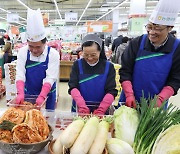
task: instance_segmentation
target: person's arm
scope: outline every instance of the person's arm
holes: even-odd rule
[[[17,92],[16,103],[19,104],[23,102],[24,100],[24,90],[25,78],[26,68],[25,70],[25,65],[27,57],[27,47],[24,47],[20,49],[17,56],[16,72],[16,86]]]
[[[122,55],[121,62],[121,67],[119,71],[120,77],[120,82],[124,91],[126,99],[126,106],[132,107],[136,107],[135,100],[135,98],[134,93],[132,85],[132,81],[134,66],[136,55],[139,49],[140,41],[140,37],[138,37],[131,41],[129,44],[125,49],[125,50]]]
[[[115,46],[115,39],[112,44],[112,51],[114,54]]]
[[[59,73],[59,64],[60,60],[59,53],[55,50],[51,48],[50,50],[49,57],[48,69],[46,71],[46,77],[47,78],[43,79],[43,85],[40,93],[37,99],[36,98],[36,103],[37,105],[41,105],[43,103],[51,89],[51,88],[55,81],[56,83]]]
[[[179,90],[180,86],[180,53],[179,55],[180,51],[180,45],[179,45],[176,50],[173,56],[172,66],[170,72],[168,76],[167,82],[166,82],[165,86],[169,86],[173,88],[174,92],[173,96],[174,95],[176,95],[178,90]]]
[[[118,62],[118,61],[120,54],[120,44],[117,48],[116,52],[115,61],[117,64]]]
[[[90,112],[89,108],[87,107],[84,99],[81,94],[79,90],[79,80],[78,75],[79,77],[78,61],[75,61],[73,64],[70,75],[70,78],[68,83],[69,87],[68,92],[71,96],[72,98],[76,103],[78,108],[78,112],[81,113],[89,114]]]
[[[157,100],[157,106],[160,107],[164,101],[168,100],[174,93],[174,92],[173,88],[169,86],[165,86],[158,95]]]
[[[43,84],[46,83],[50,83],[51,87],[57,79],[59,74],[59,70],[60,58],[58,51],[54,50],[56,49],[51,48],[50,50],[49,57],[48,69],[46,71],[46,76],[43,80]]]
[[[92,113],[94,114],[101,115],[105,114],[105,113],[107,110],[112,104],[114,100],[117,95],[117,91],[118,92],[116,88],[116,84],[115,79],[116,74],[115,71],[114,66],[111,62],[110,64],[109,71],[105,85],[105,95],[98,108],[99,109],[97,109]]]
[[[78,90],[79,86],[79,76],[78,78],[79,74],[78,61],[75,61],[72,66],[71,73],[70,74],[70,78],[68,83],[69,89],[68,88],[68,92],[71,96],[71,91],[73,88],[77,88]]]
[[[135,58],[136,60],[136,55],[139,49],[140,41],[142,37],[138,37],[134,39],[133,39],[125,49],[125,50],[122,55],[121,60],[121,68],[119,70],[120,79],[120,83],[122,83],[124,81],[132,81],[133,72],[134,68]]]
[[[19,49],[17,57],[16,72],[16,81],[21,80],[25,82],[25,77],[26,71],[25,66],[27,58],[27,55],[28,47],[26,46],[24,47],[20,49]]]

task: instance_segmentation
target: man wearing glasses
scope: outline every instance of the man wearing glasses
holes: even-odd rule
[[[179,0],[174,0],[170,1],[166,0],[160,0],[150,18],[148,23],[145,27],[147,32],[147,34],[138,37],[132,40],[122,56],[122,66],[119,72],[120,74],[120,81],[122,85],[123,91],[120,97],[120,102],[126,102],[126,105],[130,107],[136,107],[135,101],[140,101],[140,97],[142,97],[142,90],[146,99],[150,97],[152,98],[157,94],[157,106],[160,107],[162,103],[167,100],[173,95],[177,94],[177,92],[180,86],[180,48],[179,41],[169,33],[172,29],[174,25],[179,9],[177,5]]]

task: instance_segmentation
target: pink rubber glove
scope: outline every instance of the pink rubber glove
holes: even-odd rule
[[[73,88],[71,91],[71,95],[72,97],[75,101],[77,105],[78,109],[78,113],[89,114],[90,112],[89,108],[87,107],[84,99],[81,95],[79,90],[77,88]]]
[[[98,115],[104,115],[107,110],[108,109],[111,104],[112,106],[112,104],[114,100],[114,96],[112,94],[108,93],[104,96],[104,97],[99,106],[96,110],[94,110],[93,114]]]
[[[24,81],[20,80],[19,80],[17,81],[16,81],[17,95],[16,100],[16,104],[20,104],[24,102],[24,85],[25,85]]]
[[[174,89],[173,88],[169,86],[165,86],[158,95],[157,102],[157,106],[160,107],[164,101],[165,101],[171,97],[174,93]]]
[[[43,84],[41,91],[37,99],[36,100],[36,105],[41,106],[44,101],[46,98],[51,89],[51,84],[46,82],[46,83]]]
[[[126,80],[128,81],[123,81],[122,83],[122,87],[124,91],[126,98],[126,106],[131,107],[137,108],[136,107],[135,98],[134,93],[132,87],[131,81]]]

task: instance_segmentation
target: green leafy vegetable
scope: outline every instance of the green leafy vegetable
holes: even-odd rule
[[[12,130],[12,129],[16,124],[13,123],[7,120],[3,120],[2,124],[1,122],[0,124],[0,128],[6,130]]]
[[[108,138],[107,145],[108,153],[111,154],[134,154],[133,148],[127,143],[126,142],[116,138],[110,138],[109,140]]]
[[[166,102],[164,102],[160,108],[155,108],[156,104],[157,97],[153,98],[155,99],[148,99],[142,98],[138,107],[138,111],[140,116],[140,120],[136,133],[133,147],[135,151],[136,154],[151,154],[152,149],[155,142],[157,138],[160,133],[168,128],[173,125],[180,123],[180,110],[179,110],[171,104],[169,105],[167,109],[164,109]]]
[[[158,136],[154,145],[153,148],[152,154],[180,154],[180,124],[176,124],[178,125],[174,125],[170,127],[163,132]]]
[[[131,145],[133,144],[136,131],[139,123],[138,112],[134,109],[123,105],[114,112],[114,121],[115,133],[115,137],[124,141],[130,144]]]

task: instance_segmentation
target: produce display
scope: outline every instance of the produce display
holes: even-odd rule
[[[63,147],[65,147],[65,149],[69,149],[69,153],[74,154],[87,154],[85,153],[94,154],[102,154],[105,148],[106,142],[108,137],[109,127],[109,123],[111,123],[111,119],[107,118],[101,120],[97,117],[93,116],[94,117],[88,117],[88,120],[87,118],[85,123],[83,118],[81,118],[73,121],[58,137],[52,147],[52,150],[54,154],[59,154],[63,153],[64,149]]]
[[[165,101],[160,108],[156,108],[156,97],[152,99],[146,99],[142,98],[140,103],[137,103],[137,108],[135,109],[123,105],[116,110],[115,110],[113,115],[102,115],[98,117],[93,115],[78,115],[78,113],[57,113],[59,114],[51,113],[43,113],[43,110],[40,111],[35,109],[31,109],[27,111],[19,108],[11,107],[0,117],[0,148],[7,153],[8,146],[15,144],[20,146],[10,153],[15,153],[25,145],[29,146],[23,150],[25,151],[35,147],[39,149],[35,153],[43,149],[49,141],[51,141],[48,147],[50,154],[180,154],[180,110],[171,104],[165,110]],[[53,122],[55,132],[53,141],[50,128],[46,120]],[[2,149],[6,147],[6,151]],[[26,105],[30,104],[25,102]],[[43,143],[43,146],[40,144]]]
[[[108,117],[113,118],[113,124],[110,125],[106,120],[103,120],[96,117],[91,117],[86,121],[79,119],[74,121],[64,130],[60,133],[57,139],[50,144],[51,148],[51,154],[60,154],[64,153],[69,154],[120,154],[180,154],[180,110],[171,104],[169,106],[167,109],[164,109],[165,103],[159,108],[156,107],[156,97],[152,99],[146,99],[142,98],[140,104],[137,103],[137,108],[135,109],[129,107],[123,106],[114,111],[114,115]],[[109,130],[114,129],[113,132]],[[107,150],[105,153],[105,148]]]

